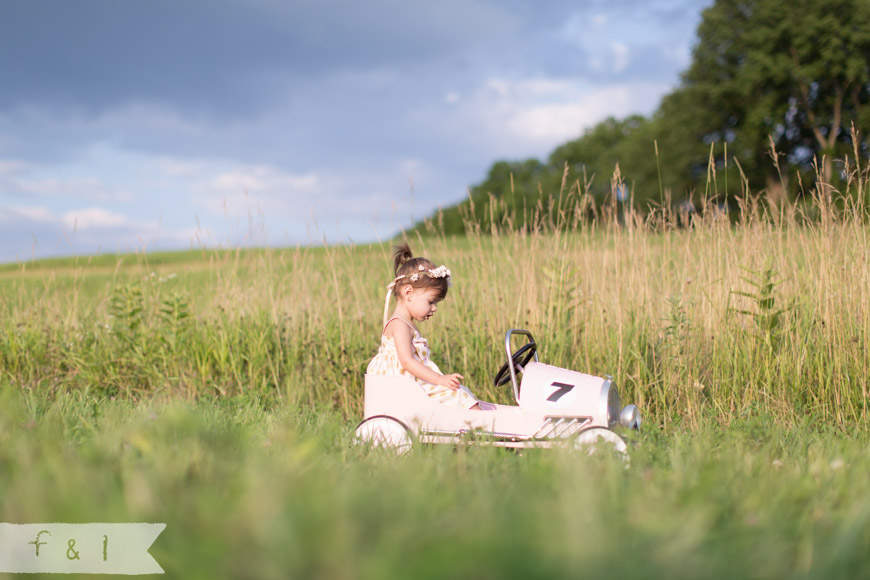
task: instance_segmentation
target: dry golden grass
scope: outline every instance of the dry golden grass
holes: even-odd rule
[[[443,369],[462,373],[480,396],[506,402],[509,393],[489,387],[490,377],[503,361],[502,342],[506,328],[528,328],[538,338],[542,361],[590,373],[614,375],[626,402],[636,403],[661,427],[697,428],[702,421],[730,422],[755,413],[769,414],[785,425],[808,415],[844,428],[867,423],[868,338],[870,331],[870,246],[863,214],[816,200],[808,205],[772,208],[755,202],[742,204],[735,223],[713,206],[694,214],[640,214],[614,206],[600,210],[593,221],[562,213],[555,222],[534,228],[514,228],[509,219],[484,234],[472,223],[467,237],[418,236],[410,241],[415,252],[452,268],[455,284],[434,320],[423,328]],[[392,278],[389,243],[370,245],[254,250],[201,250],[151,262],[148,256],[127,257],[113,266],[73,259],[58,269],[21,268],[0,274],[0,353],[6,382],[24,390],[84,390],[97,396],[250,397],[295,404],[335,406],[348,417],[360,416],[364,367],[377,348],[385,286]],[[582,199],[565,207],[585,208]]]

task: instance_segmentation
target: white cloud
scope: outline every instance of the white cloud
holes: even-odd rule
[[[195,164],[188,164],[182,176],[194,193],[191,198],[192,205],[215,215],[223,214],[232,216],[245,215],[254,207],[268,215],[277,216],[297,213],[301,206],[308,210],[309,202],[322,189],[322,182],[316,173],[295,174],[271,165],[251,165],[213,161],[205,161]]]
[[[680,44],[666,45],[662,47],[662,53],[674,62],[677,63],[680,69],[685,69],[691,64],[692,48],[688,43],[682,43]]]
[[[530,155],[539,156],[560,143],[580,136],[583,131],[610,116],[623,117],[632,114],[649,114],[670,87],[663,83],[626,82],[603,85],[591,85],[571,79],[557,78],[529,78],[512,81],[501,79],[488,79],[470,98],[463,101],[450,129],[486,144],[499,143],[500,149],[496,155],[512,157]]]
[[[235,193],[242,190],[252,190],[267,193],[294,192],[311,193],[318,183],[318,178],[315,174],[295,175],[284,172],[277,168],[266,166],[251,166],[249,167],[226,172],[216,176],[210,185],[215,191],[226,193]]]
[[[181,177],[195,175],[197,172],[197,164],[177,159],[162,158],[158,161],[159,169],[160,170],[167,175],[175,177]]]
[[[102,207],[89,207],[57,213],[43,206],[2,205],[0,209],[0,222],[3,232],[0,242],[0,262],[26,258],[38,259],[55,255],[78,254],[92,254],[104,251],[140,251],[148,249],[185,247],[196,243],[197,231],[193,228],[174,229],[163,227],[158,220],[138,220],[130,218]]]
[[[509,96],[511,91],[511,85],[507,80],[491,78],[485,82],[485,87],[492,92],[498,97],[505,98]]]
[[[536,105],[521,105],[517,106],[506,124],[516,136],[556,142],[579,136],[582,132],[607,116],[624,116],[640,103],[632,102],[630,89],[624,85],[603,88],[568,101]]]
[[[145,131],[154,134],[169,133],[178,138],[194,137],[205,132],[209,122],[205,117],[192,114],[185,115],[180,110],[157,103],[151,102],[127,102],[104,110],[95,119],[84,115],[76,115],[73,119],[85,129],[92,131],[96,130],[103,134],[107,128],[134,128],[138,131]]]
[[[122,188],[112,187],[97,177],[42,178],[32,179],[34,178],[19,177],[4,184],[0,183],[0,194],[45,197],[62,197],[100,201],[130,201],[133,197],[130,192]]]
[[[129,176],[135,197],[130,203],[95,203],[82,193],[108,187],[96,180],[83,187],[66,189],[77,194],[52,196],[46,195],[71,182],[30,180],[31,191],[38,183],[45,195],[31,197],[32,205],[16,202],[8,195],[0,195],[0,224],[4,225],[0,243],[0,262],[30,253],[35,239],[36,258],[58,254],[166,247],[173,243],[177,247],[277,243],[289,244],[319,242],[327,232],[330,240],[384,238],[434,210],[433,187],[441,177],[420,157],[398,157],[390,165],[367,168],[328,168],[297,173],[269,164],[248,164],[222,159],[190,160],[118,150],[110,155],[87,160],[88,164],[104,165],[101,174],[110,180],[116,173]],[[65,166],[66,173],[78,173],[82,168],[76,164]],[[33,175],[53,169],[35,165]]]
[[[673,8],[674,13],[683,16],[675,20],[671,19],[665,24],[660,21],[661,15],[652,7],[633,4],[628,6],[616,7],[608,13],[587,13],[582,6],[566,18],[556,33],[556,38],[570,47],[576,47],[590,70],[596,73],[608,75],[627,73],[637,74],[650,71],[630,71],[631,57],[652,53],[659,55],[659,59],[662,70],[684,67],[687,63],[686,53],[690,50],[691,35],[684,32],[694,24],[697,12]]]
[[[558,78],[526,78],[512,84],[513,90],[511,93],[515,98],[530,100],[539,98],[544,99],[564,99],[566,95],[577,93],[578,87],[577,82],[573,80]]]
[[[0,205],[0,223],[9,224],[15,224],[23,222],[46,223],[51,223],[55,221],[55,218],[47,208],[43,207],[32,207],[9,205],[4,207]]]
[[[9,159],[11,160],[0,160],[0,177],[15,174],[27,168],[29,164],[23,161]]]
[[[105,147],[94,145],[86,149],[75,158],[62,163],[28,162],[17,160],[0,160],[0,202],[5,197],[15,200],[29,200],[40,199],[47,203],[51,203],[55,200],[103,202],[131,202],[134,196],[126,185],[117,185],[130,177],[117,170],[114,176],[108,168],[119,165],[118,161],[124,156],[117,153],[105,154]]]
[[[613,54],[613,67],[616,72],[621,72],[628,67],[630,59],[630,49],[626,44],[618,42],[612,42],[611,47]]]
[[[96,229],[114,229],[135,226],[128,218],[121,214],[97,207],[93,207],[84,209],[67,211],[60,217],[60,221],[65,227],[73,232]],[[139,224],[150,229],[154,226],[151,224]]]

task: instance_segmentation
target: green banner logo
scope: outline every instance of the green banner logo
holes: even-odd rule
[[[165,572],[147,551],[167,525],[163,523],[86,523],[78,524],[62,523],[22,524],[0,523],[0,573],[68,573],[136,575],[143,574],[160,574]]]

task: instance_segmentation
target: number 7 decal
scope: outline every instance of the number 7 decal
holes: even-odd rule
[[[547,399],[547,400],[552,402],[556,402],[565,395],[573,389],[576,385],[567,384],[558,382],[554,382],[549,386],[557,388]]]

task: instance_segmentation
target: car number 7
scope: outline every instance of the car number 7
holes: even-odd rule
[[[575,385],[558,382],[554,382],[550,386],[557,389],[547,397],[547,401],[556,402],[565,395],[573,389]]]

